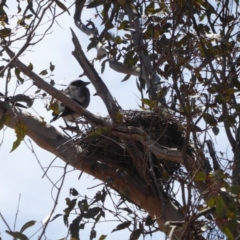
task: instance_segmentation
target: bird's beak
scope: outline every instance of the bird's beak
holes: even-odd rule
[[[85,87],[86,86],[92,82],[84,82]]]

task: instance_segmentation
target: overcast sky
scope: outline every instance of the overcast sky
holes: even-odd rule
[[[38,158],[44,167],[48,166],[55,156],[41,149],[33,142],[27,136],[24,141],[29,145],[31,141],[37,156],[36,158],[23,141],[14,152],[10,153],[13,141],[16,139],[14,131],[10,129],[0,131],[0,211],[13,230],[14,220],[16,213],[19,196],[21,195],[19,210],[17,217],[17,221],[15,230],[19,231],[23,224],[30,220],[34,220],[38,221],[35,227],[29,229],[24,232],[28,237],[41,226],[41,221],[51,212],[54,202],[51,196],[52,192],[52,185],[46,177],[42,179],[43,173],[37,161]],[[89,43],[88,37],[80,32],[73,24],[73,7],[70,11],[72,15],[64,14],[57,20],[59,24],[55,24],[50,34],[46,36],[44,40],[24,53],[19,59],[27,65],[31,62],[34,66],[33,72],[39,73],[43,70],[48,68],[51,61],[56,67],[52,78],[56,83],[67,84],[71,81],[77,79],[83,72],[79,65],[71,53],[74,49],[71,38],[70,27],[75,31],[84,50],[86,50]],[[139,93],[136,88],[135,77],[125,82],[121,82],[125,75],[119,74],[108,68],[107,63],[104,74],[101,74],[101,64],[95,63],[95,67],[98,72],[115,98],[123,109],[137,109],[139,102]],[[94,193],[99,189],[88,190],[86,193],[86,188],[97,185],[99,182],[86,174],[78,181],[80,171],[75,171],[68,174],[63,187],[55,214],[62,213],[64,208],[66,208],[65,198],[69,196],[69,189],[74,187],[84,196],[85,194],[94,196]],[[98,224],[101,226],[97,230],[97,239],[103,234],[108,235],[107,239],[112,240],[117,240],[128,239],[129,233],[116,232],[111,234],[112,229],[120,222],[109,222],[106,224]],[[64,225],[61,217],[50,224],[46,234],[47,239],[59,239],[65,237],[67,233],[67,229]],[[106,116],[107,112],[104,105],[99,97],[92,95],[96,92],[90,84],[91,100],[88,110],[95,114]],[[33,109],[31,111],[34,115],[38,114],[48,122],[52,117],[51,113],[44,108],[44,101],[38,99],[34,101]],[[48,173],[51,179],[54,183],[60,179],[63,173],[63,164],[61,160],[57,159]],[[9,86],[9,96],[13,95],[15,91],[20,94],[32,84],[31,80],[16,89],[16,78],[13,76]],[[6,227],[0,218],[0,233],[3,240],[8,239],[12,238],[5,233]],[[8,1],[9,9],[5,9],[8,14],[16,13],[16,1]],[[81,232],[82,239],[89,239],[90,228],[93,224],[89,224],[87,228]],[[94,10],[83,13],[83,19],[86,20],[93,16]],[[96,50],[92,49],[87,53],[88,59],[93,59],[96,55]],[[4,92],[5,84],[5,78],[0,79],[0,92]],[[24,94],[32,96],[38,88],[33,87]],[[24,43],[22,41],[14,45],[13,51],[17,52],[19,47]],[[64,125],[61,119],[53,123],[54,126]],[[160,239],[159,236],[164,239],[161,234],[155,234],[152,239]],[[64,87],[55,85],[61,90]],[[12,19],[11,23],[15,23],[16,19]],[[31,238],[37,239],[38,234]],[[82,80],[89,81],[84,76]],[[53,190],[54,197],[57,190]],[[42,29],[48,26],[43,24]],[[21,2],[23,10],[23,3]]]

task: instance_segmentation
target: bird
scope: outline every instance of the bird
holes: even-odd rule
[[[87,108],[90,102],[90,92],[88,88],[86,86],[91,83],[89,82],[85,82],[81,80],[75,80],[71,82],[70,83],[67,88],[63,90],[63,94],[64,94],[73,100],[84,108]],[[57,100],[56,102],[58,106],[57,114],[54,110],[52,114],[54,116],[50,122],[50,123],[56,120],[61,117],[66,121],[75,121],[78,117],[82,116],[81,115],[75,112],[67,106],[66,106],[61,102]]]

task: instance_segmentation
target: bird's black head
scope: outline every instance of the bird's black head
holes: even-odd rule
[[[89,82],[85,82],[81,80],[75,80],[71,82],[70,82],[69,86],[73,86],[80,87],[86,86],[91,83]]]

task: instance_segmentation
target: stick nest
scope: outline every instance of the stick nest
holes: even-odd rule
[[[161,184],[163,190],[168,193],[175,178],[185,175],[180,164],[172,161],[167,161],[163,159],[159,159],[153,154],[139,141],[129,138],[121,138],[115,133],[115,129],[118,129],[119,125],[112,129],[104,127],[105,128],[93,128],[85,129],[85,133],[81,135],[79,143],[85,151],[85,154],[114,167],[123,170],[136,173],[147,184],[154,180]],[[122,111],[124,121],[120,124],[127,129],[132,128],[141,130],[150,139],[159,144],[168,148],[181,149],[184,143],[184,133],[180,125],[165,113],[160,112],[142,111]],[[194,155],[194,149],[189,145],[187,152],[187,154]]]

